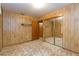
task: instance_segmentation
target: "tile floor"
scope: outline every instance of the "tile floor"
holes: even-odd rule
[[[45,41],[51,44],[55,44],[55,45],[63,47],[62,46],[62,38],[54,37],[56,38],[52,37],[49,37],[45,39]],[[55,43],[54,41],[55,39]]]
[[[37,40],[33,41],[30,42],[26,43],[25,43],[18,45],[11,46],[3,48],[1,52],[0,53],[1,56],[73,56],[71,55],[76,56],[74,55],[78,56],[79,54],[78,54],[68,51],[56,46],[50,44],[42,41],[43,40]]]

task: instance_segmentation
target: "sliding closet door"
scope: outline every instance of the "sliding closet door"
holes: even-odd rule
[[[62,26],[62,17],[60,20],[60,17],[56,17],[58,18],[52,18],[54,19],[44,21],[44,31],[43,36],[45,41],[54,45],[62,47],[63,43],[63,36],[62,29],[63,31]]]
[[[43,21],[43,40],[51,44],[54,44],[54,32],[53,29],[54,31],[53,25],[54,27],[54,23],[49,20],[45,20],[47,21]]]
[[[62,26],[62,19],[57,18],[54,22],[55,25],[54,30],[55,41],[55,45],[60,46],[62,47],[63,39]]]
[[[54,37],[52,37],[52,33],[53,35],[52,30],[52,24],[50,20],[45,20],[47,21],[43,21],[43,40],[49,43],[54,44]]]

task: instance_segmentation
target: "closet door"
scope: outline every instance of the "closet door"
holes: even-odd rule
[[[63,43],[63,39],[62,26],[62,19],[57,18],[53,18],[53,19],[42,22],[44,23],[44,31],[43,36],[45,41],[49,43],[57,46],[61,46],[62,48]]]
[[[43,24],[43,37],[44,41],[45,41],[51,44],[54,44],[54,27],[53,29],[54,23],[52,21],[48,20],[46,21],[44,21]]]
[[[54,31],[55,41],[55,45],[60,46],[62,47],[63,39],[62,26],[62,20],[61,22],[62,19],[57,18],[54,22],[55,26],[54,29],[55,27]]]

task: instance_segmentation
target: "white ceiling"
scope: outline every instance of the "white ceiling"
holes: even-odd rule
[[[67,3],[46,3],[44,7],[39,9],[38,8],[34,8],[32,4],[33,3],[3,3],[2,6],[3,10],[7,10],[18,13],[22,13],[26,15],[33,16],[41,16],[54,11],[55,10],[63,7],[69,4]]]

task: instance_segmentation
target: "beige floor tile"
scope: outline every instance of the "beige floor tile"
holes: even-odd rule
[[[71,55],[69,56],[73,55],[76,56],[74,55],[79,55],[79,54],[78,54],[68,51],[56,46],[50,44],[42,41],[43,40],[37,40],[33,41],[30,42],[26,43],[25,43],[18,45],[11,46],[3,48],[1,52],[0,53],[1,56],[66,56]]]

